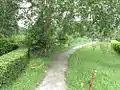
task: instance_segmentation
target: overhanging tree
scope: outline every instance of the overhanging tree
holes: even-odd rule
[[[76,33],[80,33],[81,37],[85,35],[93,39],[93,40],[97,38],[97,39],[101,40],[110,39],[112,38],[114,32],[119,28],[120,14],[119,8],[120,2],[120,1],[116,0],[72,0],[61,0],[63,1],[57,0],[33,0],[35,1],[31,0],[28,1],[32,3],[32,5],[30,8],[32,11],[31,7],[36,6],[38,9],[38,17],[36,20],[35,25],[31,24],[29,29],[27,31],[28,39],[31,44],[27,44],[27,45],[31,45],[32,48],[33,44],[35,44],[41,46],[39,47],[45,49],[51,48],[56,41],[59,42],[59,39],[64,39],[66,34],[68,35],[72,35]],[[16,26],[12,20],[14,20],[15,19],[11,19],[16,15],[12,13],[16,11],[15,5],[13,5],[14,7],[11,12],[7,14],[7,13],[6,9],[6,7],[5,6],[3,11],[6,15],[12,16],[7,19],[6,17],[5,19],[11,21],[10,25],[4,24],[6,22],[1,22],[2,27],[7,28],[4,26],[9,26],[10,29],[11,24]],[[73,19],[78,16],[80,20],[78,21]],[[7,2],[7,4],[1,1],[1,3],[3,3],[7,5],[9,0]],[[29,16],[27,17],[31,19],[31,16],[27,15]],[[4,15],[4,14],[0,13],[3,17]],[[1,18],[1,21],[4,20],[4,19]],[[2,32],[3,34],[3,30],[1,28]],[[3,29],[6,30],[8,29]],[[3,0],[5,1],[7,0]]]
[[[118,29],[118,28],[120,24],[119,25],[120,17],[120,13],[119,9],[120,1],[118,0],[83,0],[81,1],[77,1],[77,3],[76,3],[78,7],[77,11],[81,17],[82,21],[84,21],[87,23],[83,23],[83,27],[84,25],[87,29],[86,33],[90,38],[91,36],[94,40],[94,38],[98,38],[100,40],[104,40],[105,38],[109,38],[111,39],[113,35],[111,34],[115,33],[116,29]]]

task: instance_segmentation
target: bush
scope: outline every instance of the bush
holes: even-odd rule
[[[9,52],[18,48],[18,46],[9,40],[5,38],[1,38],[3,39],[0,39],[0,56],[4,54]]]
[[[0,88],[4,85],[10,83],[11,83],[12,80],[16,79],[16,78],[21,72],[25,67],[28,62],[28,59],[26,59],[26,55],[27,49],[18,49],[16,50],[11,52],[0,57]]]
[[[24,44],[25,42],[25,35],[20,35],[22,34],[18,35],[13,35],[10,39],[18,45],[19,45],[19,46]]]
[[[117,52],[120,53],[120,42],[118,41],[112,41],[111,44],[112,44],[112,48]]]

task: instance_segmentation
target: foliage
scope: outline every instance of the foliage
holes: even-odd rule
[[[50,57],[37,57],[39,56],[35,57],[35,56],[31,58],[29,63],[26,68],[27,69],[23,72],[25,73],[23,73],[16,79],[17,80],[13,82],[13,84],[6,85],[6,86],[1,89],[0,90],[32,90],[36,89],[36,86],[39,85],[40,82],[43,78],[45,74],[45,72],[48,67],[50,63]]]
[[[116,35],[115,39],[120,42],[120,30],[116,30],[115,37]]]
[[[17,49],[19,47],[14,43],[9,40],[10,39],[5,38],[1,38],[0,41],[0,56],[13,50]]]
[[[32,3],[32,7],[34,7],[38,8],[38,18],[37,18],[35,23],[31,25],[30,26],[28,30],[28,36],[29,38],[25,40],[30,40],[28,45],[32,46],[32,44],[34,44],[40,46],[40,48],[45,50],[46,51],[51,48],[55,46],[53,45],[62,45],[69,41],[66,39],[66,35],[70,36],[86,36],[93,39],[94,41],[97,37],[98,40],[102,41],[105,39],[109,40],[114,37],[113,36],[113,35],[118,28],[119,26],[118,22],[120,21],[119,14],[119,7],[120,1],[112,0],[114,1],[109,0],[105,1],[103,0],[99,1],[97,0],[93,1],[85,0],[81,1],[77,0],[74,1],[70,0],[71,1],[65,0],[61,1],[55,0],[50,0],[52,1],[47,0],[43,1],[37,0],[35,1],[31,0],[27,0]],[[30,11],[32,10],[31,7],[27,10]],[[31,19],[29,16],[27,17]],[[26,11],[25,14],[27,14]],[[35,15],[34,12],[33,15]]]
[[[108,52],[104,54],[102,53],[101,49],[97,46],[94,52],[92,47],[86,47],[82,48],[76,52],[72,55],[70,56],[69,61],[69,67],[67,74],[67,78],[68,90],[87,90],[89,85],[88,82],[96,69],[97,73],[97,74],[95,79],[93,83],[93,88],[91,89],[102,90],[119,90],[120,88],[119,74],[117,73],[120,73],[120,55],[119,55],[116,53],[112,53]]]
[[[65,36],[66,37],[67,32],[65,31],[69,29],[69,24],[71,23],[68,23],[68,26],[66,23],[68,18],[72,19],[72,16],[71,18],[69,14],[69,17],[64,17],[67,19],[62,19],[62,15],[66,10],[64,12],[62,5],[64,3],[57,1],[56,0],[54,4],[53,2],[54,0],[49,1],[47,0],[48,1],[43,1],[39,2],[39,0],[36,4],[34,1],[31,2],[32,4],[35,3],[34,5],[38,6],[39,10],[38,14],[38,18],[34,25],[29,27],[31,29],[28,29],[26,42],[29,42],[26,44],[28,47],[32,47],[34,45],[38,46],[42,49],[40,50],[44,52],[51,50],[57,45],[61,45],[61,43],[63,43],[68,42],[65,40],[62,42],[60,39],[62,38],[63,40]],[[58,4],[61,7],[57,7]],[[66,6],[63,8],[67,8]],[[63,20],[64,22],[62,25]],[[59,12],[62,11],[62,13]],[[64,31],[59,31],[62,30]],[[60,23],[59,21],[60,19]],[[60,24],[61,22],[61,26]]]
[[[97,38],[102,41],[102,40],[106,39],[110,40],[115,32],[119,27],[120,16],[119,7],[120,1],[116,0],[93,0],[81,0],[83,1],[77,0],[61,0],[63,1],[56,0],[46,0],[42,1],[38,0],[25,0],[32,4],[31,5],[31,6],[26,8],[20,6],[18,1],[16,0],[1,0],[1,5],[2,9],[0,9],[1,13],[0,13],[1,18],[0,20],[2,24],[1,29],[1,33],[7,33],[9,36],[11,32],[12,32],[10,28],[14,28],[16,26],[15,19],[16,14],[15,13],[17,9],[23,10],[21,14],[18,13],[17,16],[18,20],[28,20],[25,22],[31,23],[28,27],[26,40],[28,47],[32,47],[32,44],[39,45],[41,49],[45,49],[45,51],[51,48],[56,44],[63,43],[67,42],[66,39],[62,42],[61,41],[60,39],[64,39],[64,36],[65,38],[67,33],[67,35],[80,36],[87,36],[93,39],[94,40]],[[33,22],[33,17],[37,17]],[[8,6],[10,7],[5,7]]]
[[[15,18],[16,10],[18,9],[17,4],[17,0],[0,0],[0,7],[1,5],[0,12],[0,34],[2,34],[6,36],[10,36],[17,31],[18,28],[17,23]]]
[[[115,41],[115,40],[111,42],[111,45],[114,50],[119,53],[120,53],[120,42],[119,41]]]
[[[25,49],[20,49],[16,50],[7,54],[4,55],[0,57],[0,87],[6,84],[12,83],[11,82],[11,81],[16,79],[16,78],[21,72],[25,67],[28,62],[28,60],[26,58],[26,54],[27,50]]]
[[[25,44],[25,35],[23,34],[18,34],[16,35],[11,35],[13,36],[9,39],[19,46]]]
[[[119,7],[120,1],[116,0],[93,0],[95,1],[91,0],[84,0],[82,1],[78,1],[77,4],[78,6],[82,6],[78,8],[79,12],[79,16],[80,15],[84,26],[87,30],[88,35],[87,36],[94,38],[99,38],[97,39],[104,40],[106,38],[113,38],[111,37],[113,33],[115,33],[117,27],[117,30],[119,26],[118,22],[120,21],[119,15],[120,15],[119,11]]]

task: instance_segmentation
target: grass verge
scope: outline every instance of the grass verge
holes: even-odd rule
[[[120,55],[119,55],[116,53],[112,53],[108,52],[103,54],[103,53],[99,47],[96,48],[94,52],[92,47],[85,47],[83,48],[82,48],[72,55],[70,56],[69,61],[69,68],[67,74],[67,78],[68,90],[87,90],[88,86],[88,82],[91,78],[92,72],[93,74],[96,69],[97,71],[97,75],[93,84],[93,89],[90,90],[120,90],[120,79],[119,81],[120,73]]]
[[[34,57],[32,58],[31,58],[30,62],[27,67],[25,71],[20,75],[21,76],[17,78],[16,81],[12,82],[14,83],[8,86],[6,86],[1,90],[34,90],[43,78],[45,74],[45,72],[49,65],[51,60],[50,61],[50,57]]]

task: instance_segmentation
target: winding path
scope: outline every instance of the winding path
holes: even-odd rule
[[[68,59],[69,55],[73,53],[78,49],[83,47],[87,45],[88,44],[84,44],[84,45],[77,46],[65,52],[55,56],[53,59],[53,61],[52,65],[48,70],[46,76],[43,81],[36,89],[37,90],[67,90],[66,82],[64,81],[66,81],[65,74],[66,70],[67,72],[68,64]]]

